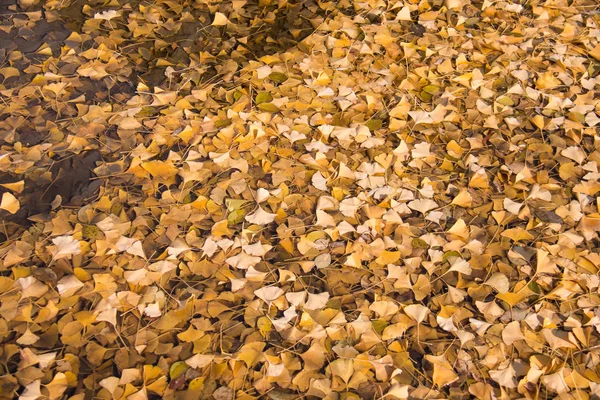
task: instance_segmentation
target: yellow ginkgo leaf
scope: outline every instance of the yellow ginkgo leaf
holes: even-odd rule
[[[20,180],[20,181],[9,183],[0,184],[0,186],[2,186],[14,192],[15,193],[21,193],[24,189],[25,184],[24,180]]]
[[[227,16],[222,13],[218,12],[216,12],[215,15],[215,17],[211,25],[216,26],[223,26],[228,24],[229,22]]]
[[[329,365],[332,375],[340,377],[345,383],[348,383],[354,373],[354,360],[346,358],[342,358],[334,361]]]
[[[430,312],[430,310],[426,307],[422,305],[418,304],[412,304],[414,305],[409,305],[404,308],[404,312],[419,323],[423,322],[424,320]]]
[[[459,377],[454,370],[451,365],[447,360],[445,355],[437,356],[430,355],[426,355],[425,359],[433,365],[433,383],[440,388],[450,384],[458,380]]]
[[[549,89],[554,88],[561,85],[562,83],[560,80],[555,77],[554,76],[552,72],[548,71],[539,76],[536,82],[536,87],[539,89]]]
[[[469,190],[463,190],[453,199],[452,204],[460,207],[464,207],[466,208],[471,207],[472,201],[472,197],[468,191]]]
[[[255,212],[246,216],[245,215],[245,220],[252,224],[262,225],[266,225],[274,221],[277,215],[278,214],[274,214],[268,213],[259,206]]]
[[[512,321],[503,329],[502,334],[502,339],[505,344],[510,345],[516,341],[522,340],[526,339],[525,338],[522,333],[519,321]]]
[[[375,312],[379,317],[383,318],[390,317],[396,314],[399,309],[398,305],[391,301],[377,301],[369,306],[369,310]]]
[[[502,369],[494,370],[489,370],[490,377],[495,381],[502,387],[507,388],[516,388],[517,386],[516,372],[512,366],[512,363],[509,363],[507,367]]]
[[[519,227],[518,228],[514,228],[508,229],[501,233],[501,236],[508,238],[516,242],[523,241],[529,241],[534,239],[534,236],[523,228]]]
[[[2,198],[0,204],[0,209],[7,211],[12,214],[15,214],[20,208],[20,202],[15,196],[8,192],[4,192],[6,193],[3,193]]]
[[[142,163],[141,166],[153,176],[151,177],[167,179],[173,177],[178,174],[178,169],[171,163],[163,161],[154,160],[148,162]]]

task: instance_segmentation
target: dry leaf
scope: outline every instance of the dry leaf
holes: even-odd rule
[[[152,398],[274,398],[515,398],[588,397],[600,394],[595,364],[600,336],[598,313],[600,217],[598,151],[600,30],[594,1],[468,1],[462,0],[359,2],[198,1],[104,2],[18,0],[3,13],[0,77],[0,234],[1,354],[8,371],[0,380],[2,395],[27,399],[79,397],[145,400]]]
[[[412,318],[418,322],[416,323],[422,323],[425,319],[426,318],[430,311],[427,307],[417,304],[413,304],[415,305],[410,305],[405,307],[404,310],[405,313]]]
[[[71,236],[66,235],[53,238],[52,241],[56,247],[56,250],[54,251],[53,258],[56,260],[62,258],[69,257],[75,255],[81,254],[81,247],[80,242]]]
[[[15,196],[8,192],[4,192],[6,193],[3,193],[2,198],[0,202],[0,209],[7,211],[12,214],[15,214],[20,208],[20,202]]]
[[[228,18],[222,13],[216,11],[214,19],[212,23],[213,26],[223,26],[228,24],[229,22]]]
[[[259,206],[255,212],[246,216],[244,219],[250,223],[260,225],[264,225],[272,223],[276,219],[276,214],[270,214],[265,211]]]
[[[265,287],[255,290],[254,293],[257,297],[266,302],[270,303],[276,300],[284,294],[283,290],[274,286],[269,287]]]

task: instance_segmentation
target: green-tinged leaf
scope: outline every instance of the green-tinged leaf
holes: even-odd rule
[[[268,92],[262,92],[258,93],[255,99],[255,103],[258,105],[265,103],[271,102],[273,100],[273,96]]]

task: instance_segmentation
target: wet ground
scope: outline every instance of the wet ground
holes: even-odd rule
[[[189,1],[179,2],[158,2],[156,7],[141,1],[44,1],[26,0],[0,3],[0,70],[3,76],[0,86],[0,154],[5,155],[37,147],[42,154],[23,170],[0,165],[0,183],[25,180],[25,189],[20,196],[21,208],[14,216],[0,209],[0,217],[4,225],[1,242],[31,224],[29,217],[49,211],[51,202],[59,195],[64,205],[74,204],[74,200],[93,197],[101,183],[92,171],[99,159],[114,160],[119,156],[111,152],[110,141],[121,140],[114,127],[109,124],[96,124],[90,128],[95,143],[79,148],[67,145],[57,132],[76,132],[82,128],[76,117],[82,106],[123,104],[136,95],[136,88],[141,84],[148,88],[169,88],[182,83],[183,75],[169,75],[167,68],[193,71],[184,78],[191,80],[191,87],[200,86],[218,76],[223,66],[238,65],[291,47],[311,33],[329,11],[313,2],[295,1],[281,8],[273,1],[243,1],[233,28],[211,25],[214,13],[228,4],[210,6]],[[118,50],[119,58],[104,77],[77,74],[83,59],[74,56],[100,47]],[[118,9],[119,17],[111,20],[107,31],[96,14]],[[39,87],[48,87],[59,82],[66,84],[66,89],[50,95]],[[0,195],[7,190],[0,185]]]

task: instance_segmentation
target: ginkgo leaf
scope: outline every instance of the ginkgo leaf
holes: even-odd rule
[[[430,124],[434,122],[429,113],[425,111],[411,111],[407,114],[414,120],[415,124]],[[415,153],[413,150],[413,158],[421,158],[417,156],[415,156]]]
[[[270,287],[265,287],[255,290],[254,293],[257,297],[266,302],[269,303],[274,301],[284,294],[283,290],[275,286],[268,286]]]
[[[246,216],[244,219],[250,223],[260,225],[266,225],[273,222],[277,215],[268,213],[259,206],[255,212]]]
[[[124,277],[127,282],[138,285],[146,286],[151,284],[155,280],[151,278],[153,277],[149,277],[149,271],[144,268],[141,268],[136,270],[130,271],[124,271]]]
[[[316,294],[308,293],[308,298],[303,307],[304,309],[311,310],[317,310],[322,308],[326,305],[328,301],[330,296],[328,292],[322,292],[324,293]]]
[[[290,327],[289,323],[297,317],[296,307],[292,304],[284,313],[284,317],[276,319],[272,321],[273,326],[275,327],[278,332],[282,331]]]
[[[158,261],[149,265],[147,268],[151,271],[155,271],[160,273],[161,275],[173,270],[177,268],[176,264],[170,261],[164,260],[160,261]]]
[[[192,250],[191,249],[184,241],[176,239],[167,249],[167,252],[170,258],[176,258],[183,253],[187,251]]]
[[[252,266],[250,266],[246,272],[245,274],[245,278],[250,282],[262,282],[268,275],[268,273],[259,271]]]
[[[19,77],[20,73],[19,69],[12,67],[3,67],[5,68],[0,68],[0,74],[6,79],[13,77]]]
[[[80,242],[71,236],[66,235],[53,238],[52,241],[56,247],[53,257],[55,260],[76,255],[81,254],[81,247]]]
[[[516,372],[511,363],[509,363],[507,367],[503,369],[499,370],[490,370],[489,373],[491,378],[498,383],[501,387],[510,388],[516,388],[517,386]]]
[[[586,158],[586,154],[580,147],[576,146],[570,146],[561,151],[561,155],[562,155],[577,162],[578,164],[582,164],[583,162]]]
[[[354,217],[359,208],[362,206],[363,202],[355,197],[354,198],[350,198],[342,200],[339,205],[339,210],[344,216],[349,217]]]
[[[26,385],[24,390],[20,396],[19,395],[19,400],[37,400],[42,397],[41,388],[41,380],[37,379]]]
[[[127,250],[138,240],[134,238],[130,238],[123,236],[121,236],[115,245],[116,249],[120,252],[122,252]]]
[[[508,238],[516,242],[533,240],[534,236],[530,233],[524,229],[519,227],[520,228],[515,228],[507,229],[501,233],[501,236]]]
[[[409,389],[411,389],[412,388],[408,385],[404,384],[394,383],[391,387],[387,392],[386,395],[395,397],[396,398],[404,400],[409,398]]]
[[[515,215],[518,215],[520,210],[523,205],[522,203],[519,203],[512,200],[508,198],[504,198],[503,203],[504,209],[510,212]]]
[[[10,183],[4,183],[0,184],[0,186],[1,186],[14,192],[15,193],[22,193],[25,187],[25,181],[23,180],[22,180]]]
[[[327,191],[329,190],[327,186],[327,179],[320,173],[322,172],[317,172],[313,175],[312,180],[312,185],[318,189],[322,191]]]
[[[20,208],[20,202],[15,196],[8,192],[6,192],[2,194],[2,198],[0,202],[0,209],[7,211],[12,214],[15,214]]]
[[[553,260],[549,252],[545,250],[540,248],[541,249],[537,249],[536,256],[537,260],[536,271],[537,274],[551,274],[549,275],[555,274],[558,270],[556,263]]]
[[[336,225],[335,220],[331,215],[326,212],[322,210],[317,210],[316,213],[317,219],[316,224],[317,226],[326,227],[333,227]]]
[[[552,197],[550,192],[547,188],[543,188],[538,184],[534,184],[529,194],[528,199],[538,199],[546,201],[551,201]]]
[[[230,257],[225,260],[228,264],[235,268],[242,269],[246,269],[257,264],[263,260],[260,257],[248,255],[244,250],[235,256]]]
[[[438,207],[440,206],[434,201],[430,199],[419,199],[417,200],[413,200],[411,201],[407,204],[410,209],[418,211],[422,213],[422,214],[426,214],[429,211]]]
[[[286,299],[290,302],[293,306],[298,307],[302,306],[305,302],[305,301],[307,294],[304,290],[299,292],[289,292],[285,294]]]
[[[297,132],[298,131],[292,130],[294,131],[282,133],[293,145],[294,142],[304,140],[308,138],[305,134]]]
[[[467,241],[470,233],[465,221],[461,218],[456,221],[453,225],[447,232],[451,238],[460,239],[458,240]]]
[[[97,19],[109,21],[112,19],[120,16],[120,13],[116,10],[107,10],[102,12],[94,14],[94,19]]]
[[[453,9],[460,10],[463,8],[463,4],[461,0],[445,0],[444,3],[448,9]]]
[[[508,346],[519,340],[526,340],[522,333],[519,321],[512,321],[503,329],[502,334],[502,339]]]
[[[139,240],[135,240],[125,251],[130,254],[138,256],[142,258],[146,258],[141,241]]]
[[[458,331],[458,329],[455,325],[452,317],[446,318],[442,317],[439,315],[436,316],[436,321],[440,327],[444,330],[448,332],[454,332]]]
[[[54,377],[51,382],[45,385],[46,389],[49,393],[48,397],[53,400],[60,399],[63,394],[66,390],[68,386],[68,380],[66,374],[62,373],[63,372],[58,372]]]
[[[40,337],[31,332],[29,328],[27,328],[25,332],[16,340],[17,343],[23,345],[31,345],[37,342],[40,338]]]
[[[119,384],[119,378],[113,376],[100,380],[99,385],[101,386],[108,391],[112,395],[114,395],[115,390],[118,388]]]
[[[321,254],[315,258],[314,262],[317,269],[320,269],[325,268],[331,265],[332,259],[330,254],[328,253],[323,253],[325,254]]]
[[[375,312],[379,317],[383,318],[390,317],[396,314],[400,307],[394,303],[390,301],[376,301],[369,306],[369,310]]]
[[[354,360],[345,358],[335,360],[328,365],[331,370],[332,375],[340,377],[345,383],[348,383],[354,373]]]
[[[452,200],[452,204],[457,206],[464,207],[470,207],[472,203],[472,197],[468,191],[467,190],[463,190]]]
[[[42,296],[48,291],[48,287],[43,283],[38,281],[35,277],[31,276],[20,278],[15,282],[15,286],[19,287],[21,291],[21,297],[24,298],[32,297],[37,298]]]
[[[578,347],[573,343],[576,343],[576,340],[571,332],[564,332],[557,329],[552,329],[546,328],[542,330],[542,335],[543,337],[553,350],[564,348],[567,349],[575,349]]]
[[[57,290],[62,297],[67,297],[72,295],[85,285],[82,282],[78,280],[76,276],[72,275],[69,275],[62,278],[57,284]]]
[[[536,82],[536,87],[539,89],[550,89],[555,87],[561,85],[561,84],[560,80],[553,76],[552,72],[549,71],[544,73],[540,74]]]
[[[256,199],[255,199],[257,203],[260,203],[268,199],[271,195],[268,190],[267,190],[263,188],[258,188],[256,194]]]
[[[304,362],[304,368],[311,371],[318,370],[322,368],[326,360],[325,353],[326,355],[326,350],[321,344],[316,341],[313,341],[309,349],[304,352],[300,354],[300,356]]]
[[[210,237],[208,237],[201,248],[205,255],[209,257],[212,257],[218,249],[218,247],[217,242],[216,242]]]
[[[396,20],[403,21],[410,21],[412,20],[410,12],[410,8],[408,6],[404,6],[397,14],[396,16]]]
[[[505,293],[509,291],[510,287],[510,283],[508,278],[504,274],[500,273],[494,273],[491,277],[484,282],[484,284],[490,286],[495,289],[499,293]]]
[[[255,99],[256,104],[262,104],[270,102],[273,100],[273,96],[268,92],[261,92],[259,93],[258,93]]]
[[[393,366],[393,359],[389,354],[377,360],[371,360],[370,362],[374,369],[375,367],[376,378],[381,381],[386,381],[388,378],[388,369]]]
[[[409,305],[405,307],[404,308],[404,312],[419,323],[422,323],[430,312],[430,310],[426,307],[422,305],[418,304],[412,304],[414,305]]]
[[[469,261],[467,261],[461,258],[459,258],[453,262],[448,272],[453,271],[459,272],[466,275],[470,275],[472,273],[472,269],[468,262]]]
[[[157,301],[154,303],[148,304],[144,309],[144,314],[148,316],[153,318],[157,318],[161,316],[162,314],[160,307]]]
[[[229,22],[228,18],[222,13],[216,11],[214,19],[211,25],[216,26],[223,26],[228,24]]]
[[[141,164],[141,167],[150,173],[153,177],[166,179],[174,177],[179,171],[173,164],[165,161],[152,160]]]
[[[250,255],[255,256],[261,257],[263,256],[269,251],[273,248],[273,246],[259,242],[257,242],[250,245],[245,246],[243,251]]]
[[[268,367],[266,373],[264,374],[268,377],[277,377],[281,375],[285,369],[285,365],[282,363],[268,363]]]
[[[564,374],[564,368],[561,369],[554,373],[553,374],[545,375],[540,378],[540,382],[549,389],[553,392],[561,394],[561,393],[565,393],[571,391],[565,379]]]
[[[200,369],[205,367],[211,364],[214,359],[214,356],[210,355],[199,354],[195,354],[195,355],[185,360],[185,363],[191,367],[191,368]]]
[[[459,376],[455,373],[452,367],[445,357],[444,355],[438,356],[426,355],[425,358],[428,361],[433,365],[433,383],[439,387],[443,387],[452,383],[458,380]]]
[[[416,144],[415,144],[414,148],[411,153],[412,157],[416,159],[429,157],[431,154],[430,147],[432,146],[428,143],[424,142]],[[429,117],[425,118],[428,122],[429,121],[433,122],[433,120]],[[424,118],[420,115],[419,118]]]

